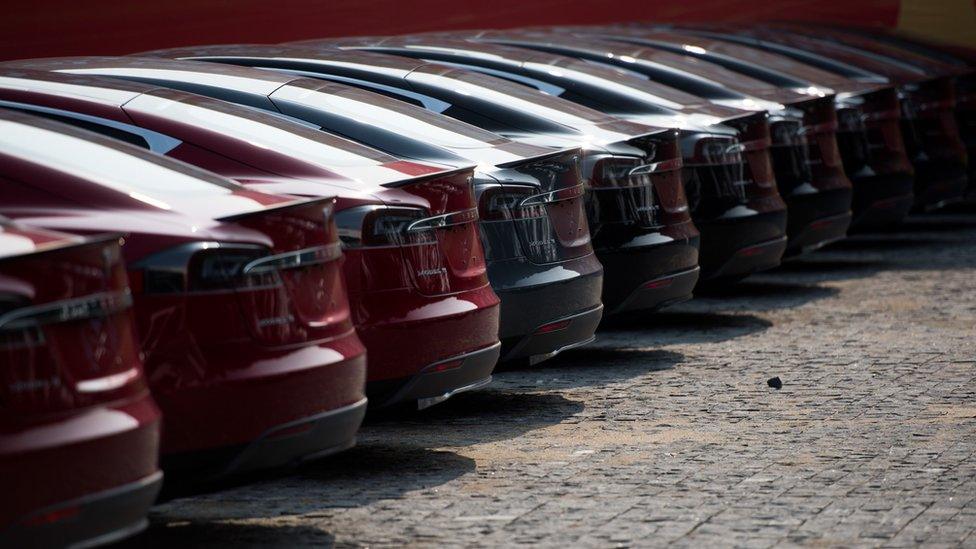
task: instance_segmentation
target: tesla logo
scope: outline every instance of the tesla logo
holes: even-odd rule
[[[286,316],[266,318],[264,319],[259,319],[257,323],[258,327],[262,328],[272,326],[276,326],[281,325],[288,324],[294,321],[294,317],[291,315],[286,315]]]
[[[45,379],[39,379],[19,381],[13,383],[7,386],[11,393],[20,393],[39,390],[56,388],[61,386],[61,382],[60,378],[56,376]]]
[[[532,240],[528,242],[529,246],[532,248],[538,248],[551,247],[555,246],[556,242],[553,238],[542,240]]]
[[[417,274],[418,277],[426,277],[446,275],[448,270],[444,267],[439,267],[441,268],[427,269],[418,271]]]

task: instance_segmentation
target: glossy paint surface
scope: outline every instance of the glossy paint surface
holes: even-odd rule
[[[363,398],[364,350],[355,335],[341,278],[341,256],[329,251],[338,249],[338,235],[331,221],[331,201],[305,202],[248,189],[182,163],[155,156],[140,149],[53,122],[12,113],[2,115],[5,128],[2,214],[47,226],[71,227],[82,233],[111,230],[127,233],[123,249],[133,286],[136,322],[150,386],[167,419],[162,452],[198,450],[245,443],[277,425],[356,402]],[[264,259],[256,267],[303,250],[316,250],[317,259],[296,268],[257,268],[250,274],[228,279],[223,266],[237,254]],[[295,390],[313,387],[303,399],[281,398]],[[64,156],[47,160],[40,149],[63,152]],[[165,186],[169,181],[181,184],[179,196]],[[142,178],[127,176],[121,167],[143,174]],[[221,421],[199,421],[202,416]],[[209,217],[200,207],[208,205]]]
[[[86,239],[0,221],[0,388],[0,467],[4,472],[3,488],[8,495],[0,503],[0,530],[21,520],[35,511],[133,482],[157,473],[160,413],[149,394],[140,359],[125,270],[116,236]]]
[[[423,160],[478,163],[474,189],[480,207],[500,194],[534,200],[537,206],[509,207],[499,215],[505,220],[485,221],[480,230],[487,247],[487,261],[498,266],[489,272],[495,287],[524,292],[551,282],[562,282],[565,276],[552,279],[548,273],[561,266],[564,273],[574,273],[574,267],[567,262],[593,253],[583,208],[578,151],[555,157],[551,149],[515,142],[455,120],[366,91],[340,84],[296,78],[287,88],[280,89],[273,95],[281,111],[393,153]],[[307,72],[316,62],[315,56],[297,49],[247,46],[229,46],[152,52],[156,55],[237,62]],[[431,274],[440,271],[437,249],[467,249],[466,256],[448,270],[461,268],[475,259],[469,234],[461,238],[458,226],[438,232],[438,246],[405,246],[406,266],[423,277],[414,276],[413,285],[429,296],[451,292],[444,274]],[[361,58],[386,60],[384,68],[406,74],[417,65],[397,58],[351,53],[341,62],[354,65]],[[539,303],[539,307],[549,311],[542,316],[556,319],[575,312],[555,303]],[[422,194],[431,190],[433,184],[419,183],[399,189]],[[463,209],[458,203],[436,208],[438,216]],[[443,179],[436,183],[437,193],[449,188]],[[429,151],[431,143],[450,152]],[[463,182],[454,182],[456,196]],[[597,301],[587,304],[587,309],[599,305]]]
[[[937,207],[948,201],[959,199],[966,188],[967,147],[960,132],[957,93],[952,79],[955,69],[947,74],[922,65],[916,65],[899,59],[862,50],[856,47],[791,32],[785,29],[772,27],[757,27],[741,30],[737,28],[734,40],[749,41],[759,47],[796,58],[851,77],[866,80],[881,80],[898,85],[902,116],[902,132],[907,150],[916,172],[916,205],[923,208]]]
[[[323,48],[268,48],[269,55],[262,57],[258,54],[267,48],[240,47],[191,49],[195,54],[212,61],[232,62],[294,71],[299,74],[327,78],[381,92],[465,121],[477,123],[475,119],[459,114],[461,109],[469,113],[486,112],[500,107],[504,109],[501,120],[515,119],[502,125],[488,124],[481,126],[525,143],[562,147],[584,143],[593,150],[583,153],[583,175],[590,180],[600,154],[593,154],[604,143],[622,142],[648,131],[664,133],[659,130],[616,120],[612,117],[493,78],[441,65],[434,65],[388,56]],[[617,145],[617,150],[626,150],[635,159],[645,154],[638,148]],[[576,230],[577,236],[585,232],[578,220],[571,223],[567,230]],[[593,224],[594,216],[590,215],[590,228],[594,235],[602,232]],[[572,212],[568,202],[560,205],[563,212]],[[489,246],[489,255],[497,251],[497,246]],[[636,189],[627,189],[622,194],[640,192]],[[576,238],[573,247],[578,247],[583,242]],[[593,205],[592,192],[588,197],[588,203]],[[651,195],[646,192],[642,195],[649,199]]]
[[[718,105],[744,110],[770,109],[773,114],[782,118],[784,113],[783,103],[799,106],[806,120],[803,128],[785,143],[777,131],[773,131],[772,150],[768,152],[757,146],[765,138],[761,129],[748,129],[757,122],[746,122],[745,117],[739,123],[725,122],[744,132],[756,135],[754,139],[742,139],[750,144],[744,153],[749,163],[749,169],[762,177],[762,157],[772,152],[780,193],[787,198],[802,184],[806,184],[807,194],[811,188],[821,190],[850,187],[843,172],[834,136],[837,123],[829,105],[812,104],[809,98],[812,92],[814,100],[825,91],[797,88],[803,91],[782,90],[716,65],[690,57],[684,49],[673,52],[654,48],[649,44],[627,44],[610,36],[611,30],[583,29],[575,36],[542,30],[506,33],[488,32],[477,34],[478,39],[583,56],[592,62],[608,64],[652,80],[659,80],[684,92],[713,102]],[[806,206],[791,203],[795,222],[790,231],[794,235],[822,212],[805,212]],[[669,36],[657,36],[656,44],[668,43]],[[793,173],[796,162],[806,173]],[[774,127],[791,122],[774,122]],[[784,154],[790,158],[785,161],[781,158]],[[784,114],[790,119],[796,115]],[[767,104],[771,98],[775,103]]]
[[[307,197],[338,196],[336,210],[376,207],[407,207],[433,215],[470,211],[477,207],[471,194],[470,171],[451,174],[444,167],[398,159],[375,149],[260,111],[172,89],[146,87],[150,89],[143,95],[124,104],[124,114],[141,127],[180,139],[180,145],[164,153],[234,179],[252,188]],[[437,304],[429,331],[418,331],[431,341],[437,333],[438,316],[451,323],[457,315],[474,317],[482,346],[493,344],[497,330],[497,312],[473,310],[465,304],[448,305],[433,297],[472,290],[490,309],[492,298],[485,277],[485,266],[475,221],[434,231],[435,240],[424,243],[392,242],[384,246],[347,249],[344,275],[349,284],[352,319],[362,331],[376,318],[407,318],[416,307]],[[395,363],[374,358],[369,369],[370,379],[382,379],[418,371],[428,364],[427,356],[400,355]],[[23,100],[95,114],[95,107],[78,99],[67,105],[62,94],[36,94]],[[364,302],[363,296],[377,289],[395,289],[403,291],[403,298]],[[86,79],[89,86],[115,86],[115,81],[58,73],[51,77]],[[451,348],[452,336],[443,343],[443,359],[472,349],[462,345]],[[382,337],[365,339],[367,346],[379,348]],[[13,85],[8,93],[0,86],[0,93],[15,99],[18,93]],[[215,65],[189,63],[205,72]],[[522,158],[515,149],[504,158],[510,160]],[[127,87],[141,84],[121,81]],[[510,229],[507,238],[518,238]],[[239,91],[250,89],[246,84]]]
[[[694,212],[698,220],[720,215],[739,204],[728,204],[728,198],[750,200],[759,208],[784,208],[777,196],[769,200],[765,195],[776,191],[768,156],[768,134],[764,146],[761,139],[755,142],[745,157],[726,158],[716,166],[703,166],[712,162],[696,157],[696,143],[702,139],[734,142],[737,130],[716,125],[722,119],[716,115],[734,116],[735,110],[708,105],[706,101],[615,69],[565,57],[518,48],[466,41],[451,36],[420,35],[411,37],[349,39],[334,42],[346,48],[364,48],[379,52],[448,63],[456,69],[439,69],[436,74],[472,86],[471,94],[482,100],[498,90],[491,82],[503,78],[509,82],[503,93],[526,99],[563,113],[558,120],[568,126],[586,129],[586,124],[613,115],[635,122],[650,122],[683,128],[682,137],[688,185],[693,191]],[[600,185],[600,173],[591,171],[591,225],[599,251],[616,252],[622,249],[638,254],[638,246],[620,245],[627,241],[671,247],[672,238],[666,237],[655,241],[638,234],[624,235],[644,225],[629,227],[611,224],[601,227],[599,223],[628,217],[600,214],[607,205],[611,213],[626,192]],[[663,170],[647,178],[663,189],[671,180]],[[745,178],[755,187],[749,198],[737,188]],[[673,149],[662,140],[656,147],[659,159],[672,158],[662,152]],[[499,97],[478,112],[490,113],[493,105],[510,105]],[[552,120],[551,115],[537,110],[528,113]],[[668,188],[663,194],[685,198]],[[648,199],[661,205],[651,192],[644,195]],[[469,69],[483,74],[474,75],[457,69]],[[448,89],[439,92],[442,99],[448,97]],[[600,169],[602,162],[593,162],[594,168]],[[563,107],[568,101],[575,104],[571,107]],[[674,184],[682,186],[679,178]]]

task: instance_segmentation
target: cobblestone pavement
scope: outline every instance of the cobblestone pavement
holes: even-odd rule
[[[890,233],[857,237],[717,294],[700,298],[643,321],[633,321],[604,329],[597,343],[531,369],[500,373],[489,390],[461,395],[418,416],[374,421],[363,429],[358,449],[245,485],[169,501],[154,508],[150,530],[132,542],[132,546],[263,546],[510,545],[530,542],[548,546],[675,545],[737,545],[976,546],[976,207],[963,207],[952,213],[913,218],[907,226]],[[766,386],[773,375],[783,380],[781,391]]]

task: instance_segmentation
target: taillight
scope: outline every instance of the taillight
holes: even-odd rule
[[[541,218],[547,216],[543,201],[533,200],[539,195],[537,187],[525,185],[496,185],[484,187],[479,199],[479,217],[485,221],[492,221]],[[559,193],[558,191],[551,193],[543,193],[547,195]]]
[[[704,137],[696,141],[693,155],[687,165],[714,165],[743,164],[742,151],[742,147],[737,139]]]
[[[416,245],[436,243],[436,237],[433,232],[434,227],[421,227],[416,224],[428,219],[428,212],[422,208],[400,207],[390,207],[382,205],[372,205],[349,208],[335,212],[335,220],[342,245],[348,248]]]
[[[187,274],[187,291],[215,291],[248,287],[273,285],[277,283],[276,271],[265,271],[257,273],[245,272],[245,268],[250,264],[269,254],[269,250],[258,247],[222,247],[202,250],[194,254],[190,259]]]
[[[271,256],[271,250],[262,246],[239,244],[226,244],[215,242],[196,242],[175,247],[152,255],[132,265],[134,289],[145,294],[164,294],[188,292],[209,292],[278,284],[277,271],[245,272],[248,265],[263,258]]]

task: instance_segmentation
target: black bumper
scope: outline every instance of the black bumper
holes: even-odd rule
[[[89,547],[115,542],[140,532],[148,525],[146,514],[156,498],[162,483],[162,473],[158,472],[139,480],[108,490],[46,508],[18,520],[8,529],[0,533],[0,547]],[[56,520],[46,520],[41,517],[55,517],[59,515],[63,517]]]
[[[502,343],[501,361],[529,359],[533,363],[553,355],[564,349],[591,341],[602,314],[601,294],[603,287],[603,268],[597,268],[588,273],[578,274],[560,281],[527,287],[496,290],[501,302],[499,337]]]
[[[914,174],[902,173],[886,175],[856,176],[852,178],[854,189],[852,208],[854,216],[850,228],[851,232],[876,230],[895,225],[903,221],[910,211],[914,203]]]
[[[371,403],[371,408],[377,409],[398,404],[416,403],[419,410],[444,401],[458,393],[483,387],[491,382],[491,375],[500,356],[501,344],[497,343],[491,346],[443,360],[427,366],[418,374],[408,379],[379,381],[367,383],[366,391]]]
[[[603,301],[607,315],[639,310],[653,310],[672,303],[690,298],[694,283],[690,286],[686,283],[693,278],[697,281],[699,256],[700,236],[686,239],[669,241],[654,245],[609,252],[598,251],[598,256],[604,267],[604,278]]]
[[[592,342],[595,338],[595,332],[603,316],[603,304],[587,310],[553,320],[538,326],[530,333],[526,335],[502,340],[502,361],[525,360],[531,365],[553,357],[560,352]]]
[[[803,254],[844,238],[850,225],[852,217],[851,207],[852,201],[852,189],[836,189],[814,193],[789,196],[786,201],[788,207],[787,230],[788,242],[785,256],[793,256]]]
[[[355,445],[357,431],[364,418],[367,406],[365,398],[350,405],[286,423],[270,429],[248,444],[185,453],[164,455],[161,460],[164,470],[189,474],[192,478],[202,480],[216,480],[235,474],[290,465],[340,452]]]
[[[969,180],[965,165],[957,162],[944,161],[942,162],[924,162],[916,164],[915,195],[915,210],[925,212],[935,210],[947,205],[964,200],[969,184]]]
[[[737,278],[779,266],[787,245],[786,228],[788,213],[784,210],[729,218],[703,221],[697,223],[701,234],[701,275],[698,282],[719,278]]]

